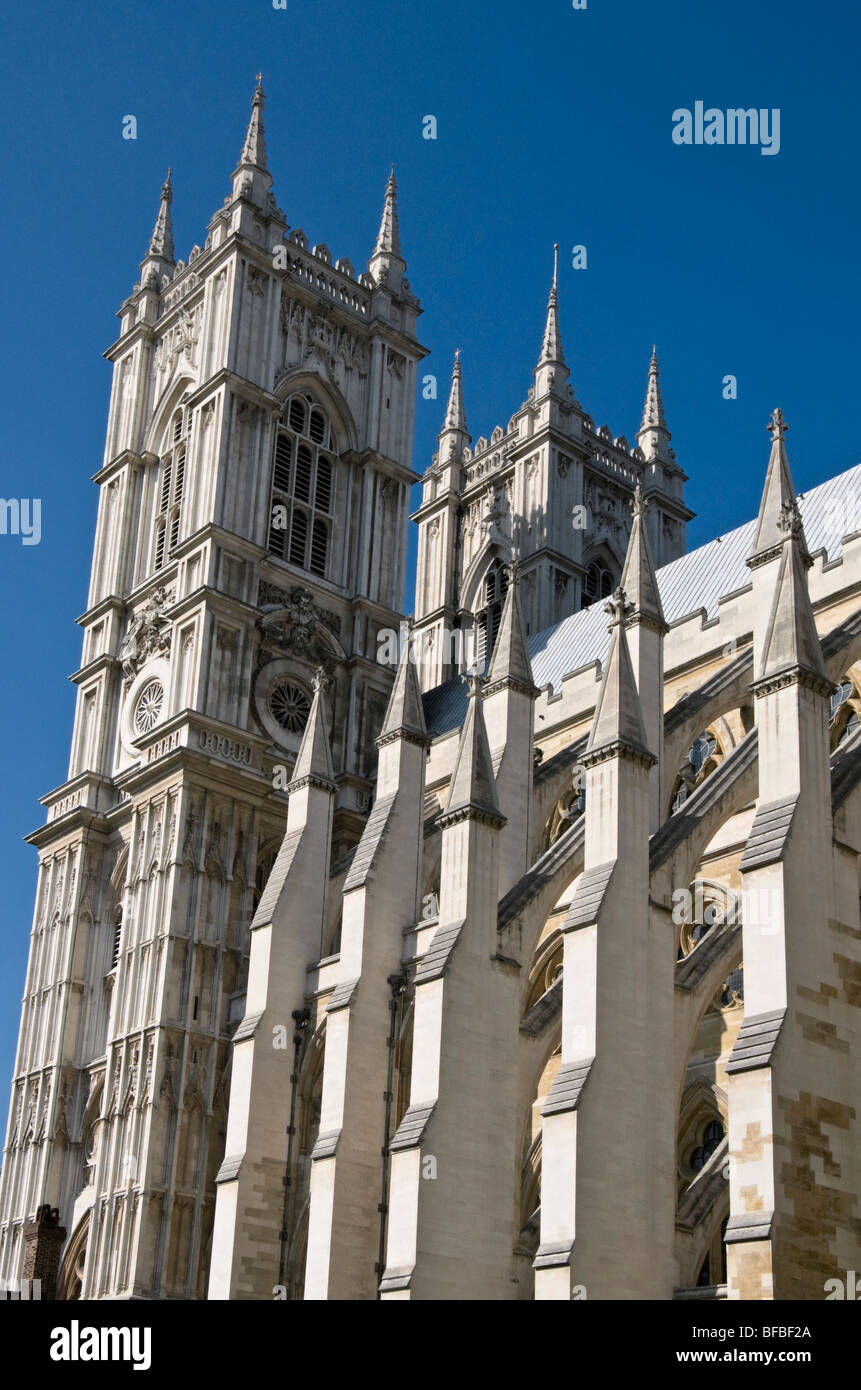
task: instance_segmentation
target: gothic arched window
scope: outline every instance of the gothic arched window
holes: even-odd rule
[[[583,580],[582,603],[583,608],[590,606],[600,599],[609,597],[613,591],[614,585],[612,574],[606,566],[600,561],[594,560],[586,568]]]
[[[270,553],[314,574],[325,577],[329,559],[334,481],[334,460],[327,451],[331,433],[329,423],[323,411],[306,396],[295,395],[285,405],[276,434],[273,468],[268,548]]]
[[[704,1129],[701,1143],[692,1152],[690,1162],[693,1172],[699,1172],[718,1147],[724,1136],[724,1125],[719,1119],[708,1122]]]
[[[155,534],[154,568],[159,569],[165,564],[179,540],[186,459],[186,443],[187,421],[185,412],[181,407],[173,417],[168,434],[168,446],[161,461],[161,473]]]
[[[483,582],[480,595],[481,603],[475,617],[476,642],[475,647],[475,661],[480,670],[490,661],[498,632],[506,593],[508,588],[508,569],[501,560],[496,560],[490,567]]]

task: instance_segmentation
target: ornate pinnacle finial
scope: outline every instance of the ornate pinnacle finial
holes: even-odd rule
[[[650,505],[650,501],[643,494],[639,479],[636,484],[630,504],[632,512],[634,518],[642,518]]]
[[[386,254],[401,257],[401,249],[397,209],[397,186],[394,171],[394,164],[392,164],[386,187],[383,212],[377,240],[373,255]]]
[[[319,665],[315,671],[312,680],[312,686],[315,694],[322,694],[331,682],[331,679],[323,665]]]
[[[558,242],[554,247],[553,276],[548,301],[546,323],[538,367],[550,364],[565,365],[558,319]]]
[[[462,371],[460,359],[460,348],[455,353],[450,394],[442,431],[453,430],[468,434],[462,390]]]
[[[772,413],[771,418],[767,427],[773,441],[777,442],[784,437],[789,428],[785,421],[781,408],[776,408]]]
[[[604,605],[605,612],[613,618],[609,627],[610,631],[623,623],[631,611],[631,605],[627,603],[625,592],[621,587],[617,587],[611,598]]]
[[[656,347],[653,343],[652,355],[650,361],[647,390],[641,424],[638,436],[648,429],[660,429],[668,433],[661,394],[659,368]]]
[[[148,249],[147,256],[164,260],[173,264],[175,257],[170,207],[172,202],[172,170],[168,168],[166,177],[161,189],[160,206]]]
[[[469,697],[472,698],[480,694],[482,684],[478,666],[474,664],[467,668],[461,675],[461,679],[468,689]]]
[[[792,500],[781,506],[777,522],[778,528],[794,537],[798,537],[803,528],[801,513],[796,500]]]
[[[503,567],[508,579],[509,586],[518,586],[521,580],[521,562],[514,557],[505,562]]]
[[[265,95],[262,85],[262,74],[258,73],[256,86],[252,100],[252,112],[239,163],[257,168],[264,172],[268,172],[263,121],[263,112]]]

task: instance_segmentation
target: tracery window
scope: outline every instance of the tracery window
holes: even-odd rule
[[[718,750],[718,740],[709,730],[704,730],[694,741],[679,770],[679,776],[671,804],[671,815],[678,811],[698,784],[713,770],[719,760],[714,758]]]
[[[270,553],[314,574],[325,577],[329,560],[336,462],[329,452],[331,433],[329,422],[323,411],[307,396],[295,395],[286,403],[276,434],[273,467],[268,548]]]
[[[171,424],[168,447],[162,459],[155,536],[154,569],[159,569],[166,563],[179,541],[186,460],[186,413],[181,407],[176,413]]]
[[[490,567],[483,582],[481,593],[481,605],[476,614],[475,623],[476,639],[475,660],[479,670],[483,670],[490,660],[497,637],[509,581],[508,569],[501,560],[496,560]]]

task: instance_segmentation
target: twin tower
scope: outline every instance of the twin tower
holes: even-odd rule
[[[679,984],[671,906],[674,864],[665,818],[663,645],[667,634],[654,569],[684,553],[684,476],[671,449],[654,354],[636,444],[593,422],[574,397],[560,339],[555,272],[533,387],[507,426],[472,444],[457,359],[438,452],[422,481],[415,629],[396,670],[378,660],[386,636],[402,622],[415,405],[424,350],[400,241],[394,176],[365,272],[288,225],[271,191],[260,85],[230,192],[186,262],[175,259],[169,177],[138,282],[121,309],[94,550],[68,778],[44,798],[47,823],[32,834],[39,876],[0,1190],[0,1277],[14,1281],[54,1259],[58,1298],[442,1298],[671,1297],[676,1282],[676,1128],[689,1037],[702,996]],[[733,1296],[782,1297],[802,1279],[794,1250],[810,1248],[774,1137],[785,1121],[799,1145],[828,1112],[837,1149],[855,1133],[846,1058],[859,903],[833,903],[825,680],[805,587],[806,552],[778,425],[752,564],[761,786],[747,874],[766,875],[775,906],[767,937],[745,939],[746,1038],[731,1086],[732,1213],[727,1230]],[[536,774],[536,702],[527,639],[588,605],[610,601],[612,634],[584,754],[587,812],[547,850],[541,840],[548,790],[580,733],[568,733]],[[430,740],[422,695],[477,662],[458,729]],[[848,1176],[814,1274],[843,1262],[859,1174],[839,1155]],[[561,977],[535,994],[550,939],[564,949]],[[546,928],[567,889],[565,925]]]

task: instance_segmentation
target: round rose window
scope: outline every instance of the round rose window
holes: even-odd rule
[[[141,692],[135,707],[133,721],[135,732],[141,734],[151,731],[159,721],[164,699],[164,690],[162,685],[159,681],[155,680],[147,684]]]
[[[298,733],[303,731],[307,723],[310,712],[310,702],[306,694],[294,684],[286,680],[277,682],[272,688],[268,701],[270,713],[280,726],[291,733]]]

